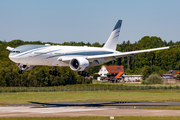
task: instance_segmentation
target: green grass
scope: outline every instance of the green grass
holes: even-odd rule
[[[86,91],[66,92],[30,92],[10,93],[0,93],[0,103],[1,105],[12,104],[22,104],[29,103],[29,101],[36,102],[47,102],[45,103],[54,102],[60,102],[79,101],[88,101],[92,100],[105,101],[153,101],[169,101],[180,102],[180,90],[142,90],[144,91],[138,90],[140,91],[137,90],[133,91]]]
[[[6,118],[0,118],[0,120],[110,120],[110,117],[98,117],[92,116],[94,117],[18,117],[14,118],[16,117]],[[149,117],[137,116],[120,116],[116,117],[115,115],[114,120],[179,120],[180,118],[179,116],[173,116],[175,117],[170,116],[156,117],[157,116],[153,117]]]
[[[97,85],[97,84],[102,85],[100,84],[105,85],[120,85],[133,86],[146,86],[146,85],[139,83],[134,83],[136,82],[132,83],[134,82],[130,83],[112,83],[104,82],[95,80],[91,83]],[[165,84],[160,84],[150,85],[153,86],[179,86],[180,84],[180,83],[163,83]]]

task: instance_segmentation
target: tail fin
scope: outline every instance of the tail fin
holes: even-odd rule
[[[115,26],[108,39],[104,45],[103,48],[112,49],[112,50],[116,50],[118,40],[121,26],[122,22],[122,20],[118,20],[118,21]]]

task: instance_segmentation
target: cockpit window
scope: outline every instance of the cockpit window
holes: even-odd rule
[[[20,51],[12,51],[12,53],[20,53]]]
[[[20,51],[16,51],[16,53],[20,53]]]

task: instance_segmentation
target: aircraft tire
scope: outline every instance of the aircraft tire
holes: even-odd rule
[[[51,75],[57,76],[57,71],[53,71],[53,74]]]
[[[85,71],[82,71],[82,75],[84,76],[85,75]]]
[[[19,70],[19,74],[23,74],[23,70]]]
[[[87,73],[87,77],[90,77],[90,73]]]
[[[82,75],[82,71],[78,71],[78,74],[81,75]]]
[[[49,74],[51,74],[52,76],[53,73],[50,69]]]
[[[58,75],[60,78],[61,74],[62,73],[58,73],[57,77]]]

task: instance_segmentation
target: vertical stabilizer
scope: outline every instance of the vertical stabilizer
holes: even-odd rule
[[[118,40],[121,26],[122,22],[122,20],[118,20],[118,21],[115,26],[110,35],[108,39],[104,45],[103,48],[112,49],[112,50],[116,50]]]

